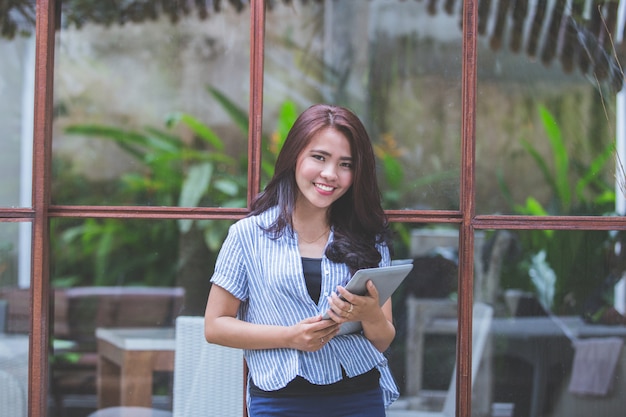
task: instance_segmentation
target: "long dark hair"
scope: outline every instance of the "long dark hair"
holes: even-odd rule
[[[377,267],[382,257],[374,245],[384,242],[392,252],[391,235],[387,219],[381,205],[381,196],[377,181],[375,157],[369,136],[359,118],[347,108],[323,104],[317,104],[310,107],[299,116],[292,127],[277,158],[274,175],[266,187],[253,202],[251,216],[278,205],[280,212],[278,219],[265,231],[277,238],[284,234],[286,226],[292,226],[292,218],[298,192],[295,176],[295,169],[298,158],[314,136],[323,129],[332,128],[343,134],[350,143],[353,161],[353,183],[349,190],[331,205],[329,212],[329,221],[334,230],[334,241],[326,248],[326,256],[333,262],[346,263],[353,272],[359,269]]]

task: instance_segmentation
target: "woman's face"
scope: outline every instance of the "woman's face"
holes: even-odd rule
[[[296,181],[299,191],[297,205],[301,207],[308,206],[312,208],[327,209],[349,189],[353,181],[352,154],[349,142],[343,134],[332,128],[327,128],[322,130],[314,136],[298,157],[295,172]]]

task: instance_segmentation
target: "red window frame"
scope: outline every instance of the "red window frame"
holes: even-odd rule
[[[82,206],[50,205],[51,176],[50,172],[52,131],[55,27],[57,2],[53,0],[37,0],[33,174],[33,202],[31,208],[0,208],[0,222],[32,222],[32,259],[31,263],[32,315],[29,373],[29,417],[43,417],[47,414],[48,381],[48,352],[50,319],[49,244],[49,220],[56,217],[79,218],[96,217],[158,219],[192,218],[233,219],[242,218],[248,209],[160,207]],[[626,219],[622,217],[581,216],[573,217],[558,216],[540,217],[508,215],[475,215],[475,143],[477,72],[477,36],[478,0],[465,0],[463,10],[462,89],[462,136],[460,192],[460,207],[458,211],[390,210],[388,214],[391,221],[415,223],[450,223],[459,226],[459,252],[458,301],[459,315],[457,345],[457,416],[471,416],[471,353],[474,252],[474,231],[479,230],[517,229],[626,230]],[[251,0],[250,57],[250,76],[248,198],[248,203],[260,187],[261,136],[263,104],[263,70],[265,9],[265,0]]]

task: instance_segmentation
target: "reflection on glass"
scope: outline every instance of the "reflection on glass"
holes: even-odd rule
[[[130,363],[139,366],[132,371],[136,378],[127,385],[116,379],[108,379],[107,388],[100,393],[100,404],[104,406],[119,405],[119,395],[123,390],[125,401],[145,402],[159,408],[171,408],[174,335],[175,320],[179,316],[202,316],[206,305],[210,278],[218,251],[232,221],[129,220],[109,219],[54,219],[51,223],[51,280],[54,297],[54,326],[52,330],[53,349],[50,359],[52,365],[50,392],[54,401],[50,410],[52,416],[62,416],[63,411],[78,411],[77,407],[96,409],[96,363],[99,354],[106,354],[102,370],[108,377]],[[141,351],[159,351],[159,360],[143,360],[140,352],[134,352],[132,346]],[[155,368],[145,369],[140,364],[153,364]],[[124,354],[127,360],[119,360]],[[98,342],[102,345],[99,353]]]
[[[525,416],[563,416],[596,414],[616,417],[623,414],[623,399],[626,392],[622,379],[626,371],[626,359],[623,346],[626,335],[626,310],[624,235],[623,231],[488,231],[482,256],[485,261],[484,274],[475,276],[475,302],[491,306],[494,314],[490,327],[490,339],[481,362],[474,388],[475,399],[486,398],[496,415]]]
[[[476,131],[476,154],[477,212],[488,214],[501,213],[532,215],[600,215],[614,211],[616,182],[623,183],[623,167],[616,167],[615,146],[619,111],[616,106],[616,92],[622,88],[623,76],[615,51],[621,47],[617,29],[617,2],[594,1],[555,2],[523,1],[508,9],[509,2],[500,2],[497,7],[482,7],[479,15],[477,124]],[[618,143],[625,140],[617,136]],[[490,3],[481,2],[480,7]]]
[[[26,288],[30,286],[31,223],[25,222],[12,222],[10,223],[0,223],[0,289]],[[25,323],[29,321],[29,313],[24,317]],[[28,311],[28,305],[25,305],[25,311]],[[17,327],[24,329],[21,324]],[[30,327],[25,327],[27,332]]]
[[[203,315],[208,282],[217,254],[231,222],[207,220],[134,220],[106,219],[54,219],[51,223],[51,282],[54,287],[106,287],[115,286],[184,287],[186,291],[184,307],[186,313]]]
[[[599,411],[604,416],[621,416],[625,388],[622,380],[626,367],[624,341],[626,337],[626,259],[624,251],[625,236],[623,231],[518,231],[478,231],[475,237],[474,303],[472,350],[472,416],[543,416],[562,417],[577,415],[582,409],[587,416]],[[402,224],[397,226],[412,229],[410,250],[401,256],[412,257],[417,267],[413,283],[410,278],[394,299],[394,316],[398,333],[390,352],[390,363],[401,388],[401,397],[393,407],[405,410],[454,410],[454,376],[457,311],[454,287],[442,288],[442,282],[454,282],[457,276],[456,262],[440,256],[455,252],[458,236],[452,230],[420,228]],[[399,248],[407,247],[399,240]]]
[[[343,1],[278,5],[268,12],[265,55],[265,130],[272,139],[281,136],[272,133],[277,121],[286,115],[284,108],[294,108],[297,114],[313,103],[322,101],[349,107],[362,119],[376,147],[384,206],[389,209],[417,208],[440,209],[458,209],[461,105],[461,35],[458,10],[433,14],[427,7],[435,3],[398,1]],[[272,158],[273,148],[271,143],[264,147],[264,158]]]
[[[58,204],[240,207],[245,204],[247,174],[245,169],[247,128],[245,117],[248,102],[249,58],[249,7],[237,11],[231,3],[215,10],[202,2],[176,2],[166,7],[157,2],[143,2],[127,8],[121,3],[88,2],[80,7],[64,3],[55,57],[55,117],[53,129],[53,201]]]
[[[30,279],[30,267],[28,261],[30,257],[30,239],[20,242],[21,230],[30,231],[30,223],[0,223],[0,385],[5,393],[12,393],[2,401],[0,409],[8,415],[26,415],[27,411],[28,379],[28,356],[31,315],[30,307],[31,299],[31,292],[28,286]],[[24,255],[27,260],[25,264],[22,260]]]
[[[396,336],[388,353],[389,362],[401,394],[400,398],[391,408],[404,411],[431,410],[442,410],[448,393],[454,397],[454,389],[449,391],[456,359],[458,249],[458,229],[450,226],[440,226],[426,227],[422,225],[405,223],[394,223],[397,239],[394,243],[395,258],[412,258],[414,268],[398,290],[393,294],[393,310]]]
[[[0,66],[0,137],[0,207],[31,207],[31,183],[32,161],[34,90],[34,62],[35,40],[34,34],[35,0],[30,0],[4,6],[0,12],[0,55],[2,59]]]

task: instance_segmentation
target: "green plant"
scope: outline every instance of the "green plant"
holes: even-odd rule
[[[205,285],[217,253],[231,222],[224,221],[180,219],[176,222],[152,221],[135,221],[112,219],[89,219],[85,221],[53,221],[52,242],[56,262],[53,269],[53,282],[59,286],[84,285],[179,285],[188,289],[188,297],[195,297],[194,301],[186,300],[186,307],[191,309],[190,313],[202,313],[207,293],[197,290]],[[167,116],[164,129],[149,127],[138,130],[95,124],[72,125],[67,128],[66,133],[112,142],[135,160],[140,168],[122,175],[119,180],[107,185],[109,200],[113,194],[117,204],[194,207],[207,206],[230,207],[246,207],[247,155],[236,159],[225,152],[225,142],[207,125],[189,114],[177,112]],[[262,165],[265,178],[271,177],[276,156],[297,113],[294,103],[286,102],[281,107],[276,131],[262,140],[269,152],[264,152]],[[248,131],[248,115],[218,90],[208,87],[212,96],[244,133]],[[58,177],[83,189],[89,188],[89,182],[60,169]],[[181,132],[193,134],[192,140],[184,140]],[[82,204],[99,204],[97,199],[93,201],[82,200]],[[95,195],[92,190],[85,195]],[[67,188],[57,183],[60,189]]]
[[[85,285],[105,286],[116,285],[170,286],[174,284],[176,273],[177,231],[174,222],[156,222],[145,220],[96,219],[91,218],[83,220],[74,220],[56,219],[51,224],[51,243],[53,256],[52,265],[52,282],[55,287],[65,287]]]
[[[520,263],[513,269],[509,268],[503,275],[502,286],[535,291],[546,307],[559,311],[580,307],[584,300],[595,288],[599,279],[604,278],[608,273],[605,257],[610,238],[608,232],[598,231],[529,230],[518,232],[523,253]],[[539,115],[550,145],[552,161],[543,156],[533,144],[522,138],[520,142],[527,153],[535,163],[552,193],[552,197],[545,207],[534,196],[528,196],[523,206],[514,202],[509,189],[499,172],[499,183],[503,194],[516,213],[536,216],[557,215],[602,214],[613,211],[615,196],[613,185],[605,182],[599,174],[607,163],[613,160],[615,146],[609,143],[589,165],[573,160],[568,153],[560,128],[554,117],[545,106],[540,106]]]
[[[246,201],[241,199],[241,189],[245,182],[236,170],[237,166],[234,160],[223,152],[224,145],[221,139],[209,128],[190,115],[177,113],[168,116],[166,123],[168,130],[161,130],[149,127],[139,131],[92,124],[69,126],[66,133],[112,141],[141,164],[144,169],[124,174],[117,185],[118,196],[124,204],[133,205],[140,204],[194,206],[200,205],[243,206]],[[122,221],[115,219],[89,219],[61,230],[56,248],[80,247],[78,251],[72,251],[76,263],[88,267],[77,269],[68,275],[61,274],[57,279],[57,284],[68,285],[79,283],[97,285],[112,285],[122,283],[129,285],[172,285],[175,280],[177,261],[171,255],[179,246],[179,236],[188,233],[192,226],[191,222],[179,221],[178,230],[168,222],[153,222],[146,228],[146,222]],[[195,148],[170,132],[178,125],[185,125],[204,146]],[[215,228],[208,228],[207,235],[211,239]],[[88,277],[77,277],[78,271],[82,274],[87,273]],[[136,251],[140,247],[145,250]]]
[[[545,159],[532,143],[523,138],[519,140],[527,154],[531,156],[552,192],[552,197],[546,208],[537,199],[531,196],[526,199],[525,205],[519,205],[513,201],[509,189],[503,181],[501,171],[498,176],[500,186],[504,196],[517,213],[528,215],[541,215],[588,214],[612,208],[616,199],[613,185],[607,183],[598,174],[608,162],[613,160],[615,148],[613,143],[608,144],[600,154],[588,165],[580,161],[572,161],[564,142],[561,131],[554,117],[545,106],[539,106],[539,115],[547,135],[552,155],[552,163]],[[572,188],[572,179],[576,180]]]
[[[294,102],[287,100],[280,105],[276,126],[270,135],[262,135],[262,148],[265,152],[262,153],[261,167],[264,181],[268,181],[272,177],[274,170],[274,165],[279,152],[283,145],[288,133],[299,114],[298,110]],[[214,87],[208,86],[208,91],[227,113],[235,124],[246,135],[249,129],[248,116],[247,112]]]

